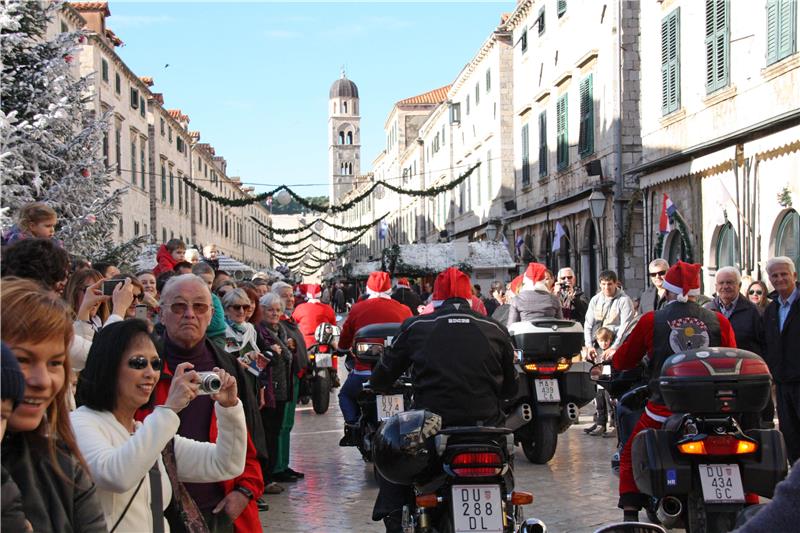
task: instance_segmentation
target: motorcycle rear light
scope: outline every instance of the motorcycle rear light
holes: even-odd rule
[[[767,365],[764,360],[760,359],[745,359],[740,370],[740,375],[766,375],[770,373]]]
[[[704,362],[697,360],[699,361],[688,361],[675,365],[671,366],[664,371],[664,376],[681,377],[686,377],[709,376],[710,374],[709,369],[702,363]]]
[[[490,452],[466,452],[455,455],[450,462],[450,467],[457,476],[466,477],[484,477],[497,475],[502,471],[503,463],[502,457],[498,453]]]
[[[556,367],[556,371],[558,372],[562,372],[566,371],[570,368],[571,364],[570,362],[559,362]]]
[[[551,374],[557,372],[565,372],[570,368],[571,362],[562,359],[557,363],[524,363],[523,368],[529,372],[536,372],[544,374]]]
[[[534,497],[532,493],[520,491],[515,491],[511,493],[510,502],[514,505],[525,505],[533,503]]]
[[[732,435],[710,435],[701,440],[696,440],[679,443],[678,448],[681,453],[693,455],[711,455],[715,456],[738,455],[753,453],[758,449],[758,445],[752,441],[738,438]]]
[[[432,508],[437,507],[440,502],[440,498],[434,493],[429,493],[416,496],[416,503],[417,507],[424,508]]]

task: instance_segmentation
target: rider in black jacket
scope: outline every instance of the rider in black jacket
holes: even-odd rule
[[[415,409],[427,409],[442,416],[443,426],[468,425],[496,426],[505,421],[500,407],[503,399],[512,397],[517,391],[518,376],[513,363],[513,348],[505,326],[472,310],[470,306],[471,290],[469,278],[456,268],[448,268],[437,277],[433,297],[435,312],[405,320],[392,346],[375,366],[370,381],[374,390],[389,388],[411,364]],[[384,520],[388,532],[399,531],[401,509],[410,495],[410,488],[392,484],[379,476],[380,491],[373,512],[373,520]]]

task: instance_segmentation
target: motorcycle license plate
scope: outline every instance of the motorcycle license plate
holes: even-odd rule
[[[560,393],[557,379],[536,379],[535,384],[537,400],[541,402],[560,402]]]
[[[700,464],[698,467],[704,500],[709,503],[744,503],[745,500],[739,465],[735,464]]]
[[[454,533],[486,532],[503,533],[503,514],[501,502],[500,487],[496,485],[453,485],[452,490]]]
[[[315,355],[315,364],[317,368],[332,368],[332,358],[331,354],[327,353],[319,353]]]
[[[376,399],[378,418],[381,422],[382,421],[394,415],[404,411],[404,398],[402,394],[396,394],[394,395],[377,395]]]

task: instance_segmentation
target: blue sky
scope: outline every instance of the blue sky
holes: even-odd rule
[[[349,78],[358,85],[361,101],[362,169],[365,173],[384,144],[383,123],[394,102],[450,83],[499,23],[501,13],[512,11],[516,1],[427,3],[344,2],[213,2],[197,3],[127,2],[110,0],[111,16],[106,23],[126,44],[116,50],[137,75],[155,77],[154,92],[163,92],[167,109],[179,108],[191,118],[190,129],[201,131],[201,142],[209,142],[228,162],[228,174],[257,185],[257,192],[278,185],[325,184],[328,176],[327,102],[329,89],[344,64]],[[328,194],[326,185],[295,187],[302,195]]]

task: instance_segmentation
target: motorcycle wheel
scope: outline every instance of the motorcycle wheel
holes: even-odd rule
[[[701,489],[692,489],[687,497],[687,505],[685,521],[687,533],[726,533],[734,530],[737,513],[726,512],[724,513],[708,513],[702,493]]]
[[[559,419],[555,418],[539,418],[531,422],[533,436],[532,440],[524,441],[521,442],[524,454],[529,461],[535,464],[546,464],[554,456],[557,444],[558,434],[557,432]]]
[[[312,401],[313,409],[316,414],[324,414],[329,409],[331,384],[329,376],[314,378],[312,385]]]

